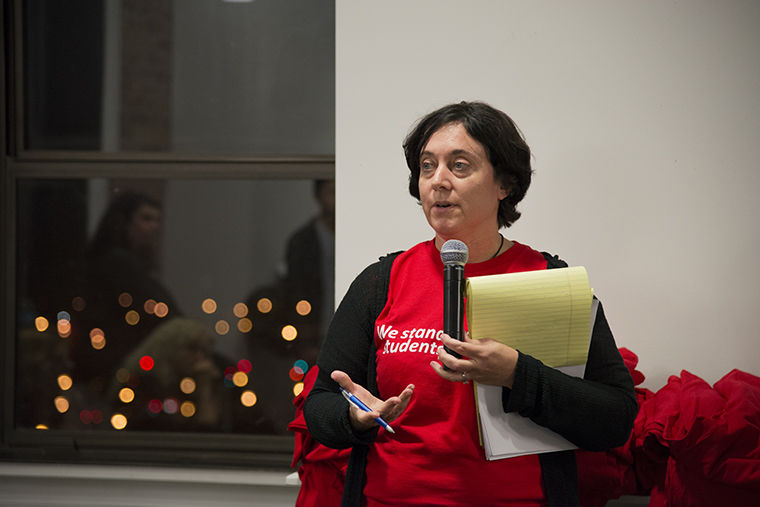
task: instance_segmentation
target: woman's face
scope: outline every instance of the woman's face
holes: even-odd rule
[[[158,241],[161,224],[161,210],[148,204],[141,204],[134,212],[128,227],[127,232],[131,247],[135,249],[140,249],[154,246]]]
[[[441,240],[458,239],[467,243],[472,239],[488,237],[498,230],[498,211],[499,201],[507,196],[507,191],[495,180],[494,171],[483,146],[469,135],[460,123],[444,125],[430,137],[420,156],[420,174],[419,179],[420,199],[426,218]]]

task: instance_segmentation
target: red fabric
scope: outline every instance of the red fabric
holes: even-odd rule
[[[296,407],[296,415],[293,421],[288,425],[288,430],[295,432],[295,447],[291,466],[297,468],[301,485],[295,507],[318,507],[330,505],[340,505],[343,492],[343,487],[350,449],[340,450],[329,448],[315,441],[308,431],[303,414],[303,405],[308,394],[312,388],[319,369],[315,366],[309,369],[304,379],[304,390],[293,400]]]
[[[650,506],[705,506],[720,505],[743,506],[758,505],[760,497],[760,377],[734,369],[712,386],[688,371],[682,371],[680,376],[671,376],[667,384],[655,393],[637,387],[636,392],[640,408],[630,439],[624,446],[604,453],[577,452],[579,472],[579,489],[582,506],[602,506],[610,499],[625,495],[650,495]],[[621,353],[637,385],[645,379],[636,369],[638,358],[629,351],[621,348]]]
[[[723,413],[724,431],[720,453],[713,451],[709,453],[714,459],[714,465],[704,470],[707,477],[740,487],[748,487],[760,493],[760,377],[755,376],[735,369],[716,383],[713,388],[725,398],[725,408]]]
[[[712,387],[688,371],[682,371],[680,377],[672,376],[665,387],[658,392],[652,403],[645,405],[645,415],[635,429],[637,443],[648,458],[657,460],[660,467],[665,460],[665,475],[657,481],[656,500],[660,505],[756,505],[760,496],[760,378],[734,369]]]

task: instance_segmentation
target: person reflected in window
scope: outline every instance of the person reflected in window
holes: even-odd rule
[[[287,426],[295,414],[293,384],[300,382],[308,368],[314,365],[333,311],[334,279],[335,184],[333,180],[316,180],[313,187],[314,196],[319,206],[318,213],[290,235],[285,248],[285,268],[283,273],[271,283],[255,289],[246,299],[247,307],[256,313],[251,331],[245,332],[243,338],[254,365],[253,385],[258,397],[257,405],[243,417],[237,418],[236,423],[243,429],[260,433],[287,434]],[[306,363],[306,367],[295,366],[297,362]]]
[[[161,207],[158,201],[144,194],[133,192],[123,192],[115,195],[106,210],[88,246],[85,259],[85,298],[87,305],[79,318],[72,356],[77,380],[88,382],[93,393],[100,393],[109,383],[116,367],[163,319],[181,314],[173,296],[158,278],[161,225]]]
[[[284,282],[286,292],[296,305],[300,301],[307,301],[311,307],[311,320],[308,331],[308,339],[314,346],[314,351],[305,358],[311,365],[316,359],[316,354],[329,324],[333,311],[335,270],[334,266],[335,220],[335,180],[315,180],[314,185],[314,196],[319,206],[319,213],[307,223],[292,234],[288,241],[286,249],[286,258],[287,270]]]

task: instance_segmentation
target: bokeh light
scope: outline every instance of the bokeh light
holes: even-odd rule
[[[196,389],[196,383],[194,379],[190,377],[184,377],[180,382],[179,386],[181,391],[185,394],[192,394]]]
[[[112,416],[110,421],[113,428],[117,430],[123,430],[127,425],[127,418],[123,414],[117,413]]]
[[[68,374],[62,374],[57,377],[57,382],[61,390],[65,391],[70,389],[73,385],[73,380]]]
[[[49,428],[47,425],[43,424],[39,424],[35,426],[36,431],[37,430],[48,430]]]
[[[252,366],[251,362],[247,359],[240,359],[237,364],[237,369],[242,372],[248,374],[246,373],[250,373]]]
[[[304,376],[302,370],[295,368],[297,367],[292,367],[289,372],[289,375],[291,379],[295,382],[302,380]]]
[[[126,323],[133,326],[139,323],[140,317],[137,311],[133,310],[129,310],[125,315],[125,319]]]
[[[86,306],[86,301],[83,297],[77,296],[72,299],[72,308],[76,311],[80,312],[85,310]]]
[[[147,299],[149,300],[146,300],[143,306],[145,313],[149,315],[154,314],[157,303],[156,301],[152,299]]]
[[[304,360],[300,359],[294,362],[294,368],[300,372],[300,373],[304,374],[308,371],[309,367],[308,363]]]
[[[220,335],[225,335],[229,332],[230,328],[230,326],[228,322],[224,320],[220,320],[216,322],[215,327],[215,331]]]
[[[191,401],[184,401],[180,406],[180,411],[181,415],[187,418],[192,417],[196,413],[196,409],[195,404]]]
[[[238,387],[243,387],[248,384],[248,375],[241,371],[237,371],[239,372],[234,373],[232,378],[233,384],[234,384]]]
[[[131,294],[127,293],[128,292],[124,292],[119,295],[118,300],[119,304],[124,308],[126,308],[132,305],[132,301],[133,301]]]
[[[82,410],[81,410],[79,415],[80,421],[84,424],[89,424],[93,422],[91,411],[84,409]]]
[[[165,399],[163,405],[163,411],[167,414],[173,415],[177,413],[179,409],[179,403],[177,399],[169,397]]]
[[[253,325],[252,321],[248,318],[243,318],[238,321],[238,322],[237,326],[239,331],[243,333],[247,333],[251,331],[253,326]]]
[[[156,414],[160,413],[162,409],[162,401],[158,399],[151,399],[148,403],[148,409],[150,413]]]
[[[64,311],[60,311],[57,315],[57,320],[62,320],[69,321],[71,320],[71,316],[68,312]]]
[[[37,331],[42,332],[46,331],[49,327],[49,323],[47,319],[43,316],[39,316],[35,318],[35,326],[37,330]]]
[[[246,407],[250,407],[254,406],[257,402],[257,397],[254,391],[246,390],[241,393],[240,399],[242,405]]]
[[[304,386],[303,382],[299,382],[293,385],[293,392],[294,396],[298,396],[303,391],[304,387]]]
[[[123,387],[119,392],[118,396],[120,400],[124,403],[130,403],[134,401],[135,395],[134,391],[128,387]]]
[[[56,409],[59,413],[65,413],[69,410],[70,406],[68,399],[62,396],[58,396],[54,398],[54,405]]]
[[[150,371],[154,366],[154,361],[152,357],[147,355],[140,357],[139,363],[140,367],[145,371]]]
[[[116,371],[115,376],[116,380],[121,383],[126,383],[129,379],[130,373],[129,375],[129,370],[126,368],[120,368]]]
[[[93,328],[90,332],[91,345],[94,349],[99,350],[103,349],[105,347],[106,343],[104,332],[99,328]]]
[[[310,303],[306,300],[301,300],[297,302],[296,307],[296,311],[299,315],[304,316],[308,315],[311,311],[312,307]]]
[[[289,341],[293,341],[297,336],[297,331],[295,327],[291,325],[287,325],[282,328],[281,335],[284,340]]]
[[[211,314],[217,311],[217,304],[215,300],[211,298],[207,298],[202,302],[201,306],[203,311],[207,314]]]
[[[57,329],[58,333],[61,338],[68,338],[71,334],[71,325],[69,320],[63,319],[59,319],[57,322]]]
[[[273,306],[272,302],[270,299],[266,298],[262,298],[258,300],[257,304],[257,308],[260,313],[264,313],[264,314],[268,313],[272,310]]]
[[[235,304],[233,308],[233,313],[237,318],[241,318],[241,319],[247,316],[248,314],[248,308],[246,304],[241,302],[236,304]]]
[[[160,318],[163,318],[167,316],[169,312],[169,309],[167,304],[163,302],[158,302],[155,306],[154,311],[154,315],[155,315]]]

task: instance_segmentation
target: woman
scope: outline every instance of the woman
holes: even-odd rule
[[[483,103],[461,103],[442,107],[423,118],[406,138],[404,148],[410,175],[409,193],[418,199],[436,237],[389,259],[371,265],[354,281],[335,314],[318,361],[319,376],[303,408],[310,433],[320,442],[334,448],[352,447],[343,500],[344,505],[577,505],[577,475],[573,451],[568,451],[487,461],[479,443],[473,390],[469,380],[502,387],[504,412],[516,412],[560,434],[583,449],[600,450],[622,445],[628,437],[636,411],[633,386],[600,307],[594,327],[584,379],[569,377],[510,347],[489,339],[456,341],[444,334],[439,342],[434,331],[442,328],[443,267],[438,251],[449,238],[464,241],[470,249],[466,277],[567,266],[560,260],[503,237],[498,229],[510,226],[520,215],[516,208],[531,182],[530,150],[509,116]],[[338,390],[339,386],[353,393],[373,410],[367,413],[346,404]],[[392,424],[395,434],[378,430],[377,416]],[[443,345],[464,357],[459,359],[443,350]]]
[[[86,252],[86,265],[83,292],[88,306],[78,317],[78,325],[74,327],[81,332],[72,339],[72,355],[78,378],[89,383],[98,395],[107,387],[120,362],[146,338],[164,319],[155,314],[143,312],[144,306],[148,300],[167,305],[169,316],[179,316],[181,312],[173,296],[158,277],[161,224],[162,213],[160,203],[147,195],[129,191],[114,195],[101,219]],[[98,351],[92,347],[89,332],[94,328],[100,328],[105,334],[105,347]],[[127,323],[124,315],[131,309],[138,311],[140,317],[137,322]],[[120,299],[126,293],[129,300]]]

